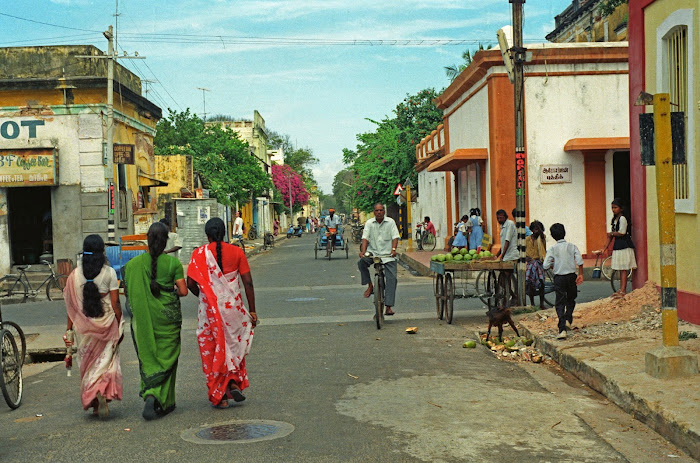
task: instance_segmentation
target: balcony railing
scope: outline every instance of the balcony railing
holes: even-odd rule
[[[429,158],[434,155],[441,157],[444,153],[445,133],[443,124],[440,124],[429,135],[422,139],[416,147],[416,160],[418,163]]]

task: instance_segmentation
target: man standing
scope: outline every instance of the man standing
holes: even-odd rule
[[[365,258],[365,253],[369,252],[373,255],[391,256],[383,259],[386,283],[385,288],[385,315],[395,315],[391,308],[395,305],[395,297],[397,282],[397,272],[396,251],[400,235],[395,222],[391,217],[385,217],[385,206],[378,202],[374,207],[374,218],[368,220],[365,224],[362,237],[361,249],[359,255],[361,259],[357,262],[361,275],[361,285],[369,285],[363,296],[369,298],[374,290],[369,271],[372,260]]]
[[[242,238],[243,234],[243,220],[241,217],[241,212],[237,210],[236,215],[236,219],[234,220],[233,231],[233,237],[238,239]]]
[[[335,210],[331,208],[328,215],[325,220],[325,224],[328,231],[330,233],[328,243],[327,245],[330,246],[331,251],[335,251],[336,239],[336,233],[338,228],[340,227],[341,221],[339,216],[335,215]]]
[[[500,235],[501,248],[495,256],[495,258],[504,261],[514,261],[518,260],[519,256],[517,245],[517,232],[515,224],[512,220],[509,220],[506,211],[501,209],[496,212],[498,222],[501,228]]]

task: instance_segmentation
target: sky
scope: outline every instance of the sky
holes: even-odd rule
[[[91,44],[106,52],[108,42],[101,33],[116,22],[118,51],[147,57],[143,60],[123,60],[119,62],[149,82],[146,96],[166,112],[170,108],[180,111],[188,108],[199,115],[223,114],[237,118],[252,119],[255,109],[266,119],[266,129],[289,135],[295,146],[309,148],[320,161],[312,171],[323,193],[331,194],[334,175],[343,168],[342,148],[355,149],[357,134],[372,131],[374,126],[368,119],[378,120],[393,116],[392,110],[408,95],[426,88],[444,89],[449,83],[443,67],[461,63],[464,50],[476,50],[479,43],[496,45],[496,30],[512,23],[509,0],[69,0],[0,0],[0,47]],[[554,19],[572,0],[528,0],[524,5],[524,43],[541,43],[554,28]]]

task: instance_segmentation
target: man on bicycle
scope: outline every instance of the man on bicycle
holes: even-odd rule
[[[325,222],[326,227],[329,233],[328,242],[327,246],[329,246],[331,251],[335,251],[336,239],[336,235],[337,231],[341,224],[341,220],[339,216],[335,214],[335,210],[331,208],[329,211],[329,215],[326,217]]]
[[[433,223],[431,221],[429,216],[425,216],[423,224],[421,224],[423,228],[420,234],[418,241],[418,246],[419,250],[423,250],[423,242],[427,234],[432,234],[434,237],[436,234],[436,230]]]
[[[369,272],[369,268],[373,260],[365,258],[365,253],[369,251],[372,255],[391,256],[382,259],[384,266],[386,283],[385,288],[385,315],[395,315],[391,308],[394,306],[397,281],[397,272],[396,251],[400,235],[395,222],[391,217],[385,217],[385,206],[378,202],[374,207],[374,218],[368,220],[365,224],[362,237],[362,241],[358,264],[361,275],[361,285],[369,285],[363,296],[367,298],[373,294],[374,288]]]

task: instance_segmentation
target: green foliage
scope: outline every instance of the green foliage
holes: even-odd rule
[[[346,182],[353,185],[351,194],[353,206],[369,212],[377,202],[385,203],[394,201],[393,193],[395,186],[409,178],[417,185],[417,175],[414,168],[416,160],[416,144],[433,130],[442,122],[442,111],[437,108],[433,102],[437,95],[436,91],[431,88],[420,91],[415,95],[409,95],[394,109],[394,118],[386,118],[379,122],[368,119],[377,126],[375,131],[357,135],[358,144],[355,150],[343,149],[344,164],[351,165],[355,176],[354,182]]]
[[[201,119],[187,110],[181,113],[170,109],[170,116],[158,122],[156,136],[154,142],[154,154],[159,155],[168,155],[183,154],[192,156],[194,170],[200,173],[204,182],[204,186],[210,190],[210,195],[223,204],[245,203],[253,196],[259,196],[272,187],[270,179],[255,158],[249,154],[248,144],[240,140],[233,130],[216,126],[206,127]]]
[[[628,0],[603,0],[600,5],[600,14],[604,17],[611,15],[620,5],[628,3]]]
[[[448,66],[444,67],[446,75],[451,82],[465,69],[470,65],[475,55],[480,51],[487,49],[491,49],[493,47],[490,44],[485,48],[483,44],[479,43],[477,50],[471,51],[468,49],[463,52],[462,57],[464,61],[460,64],[455,64]]]
[[[353,184],[355,181],[355,174],[352,169],[346,169],[348,168],[342,170],[335,175],[332,187],[333,194],[337,205],[337,210],[349,214],[354,206],[353,201]]]
[[[268,146],[272,149],[282,149],[284,154],[284,161],[285,165],[289,165],[294,171],[300,174],[307,188],[311,189],[316,183],[312,173],[312,167],[318,164],[319,160],[313,154],[312,150],[308,147],[300,148],[296,148],[292,142],[289,135],[285,134],[281,134],[275,131],[268,131]]]

